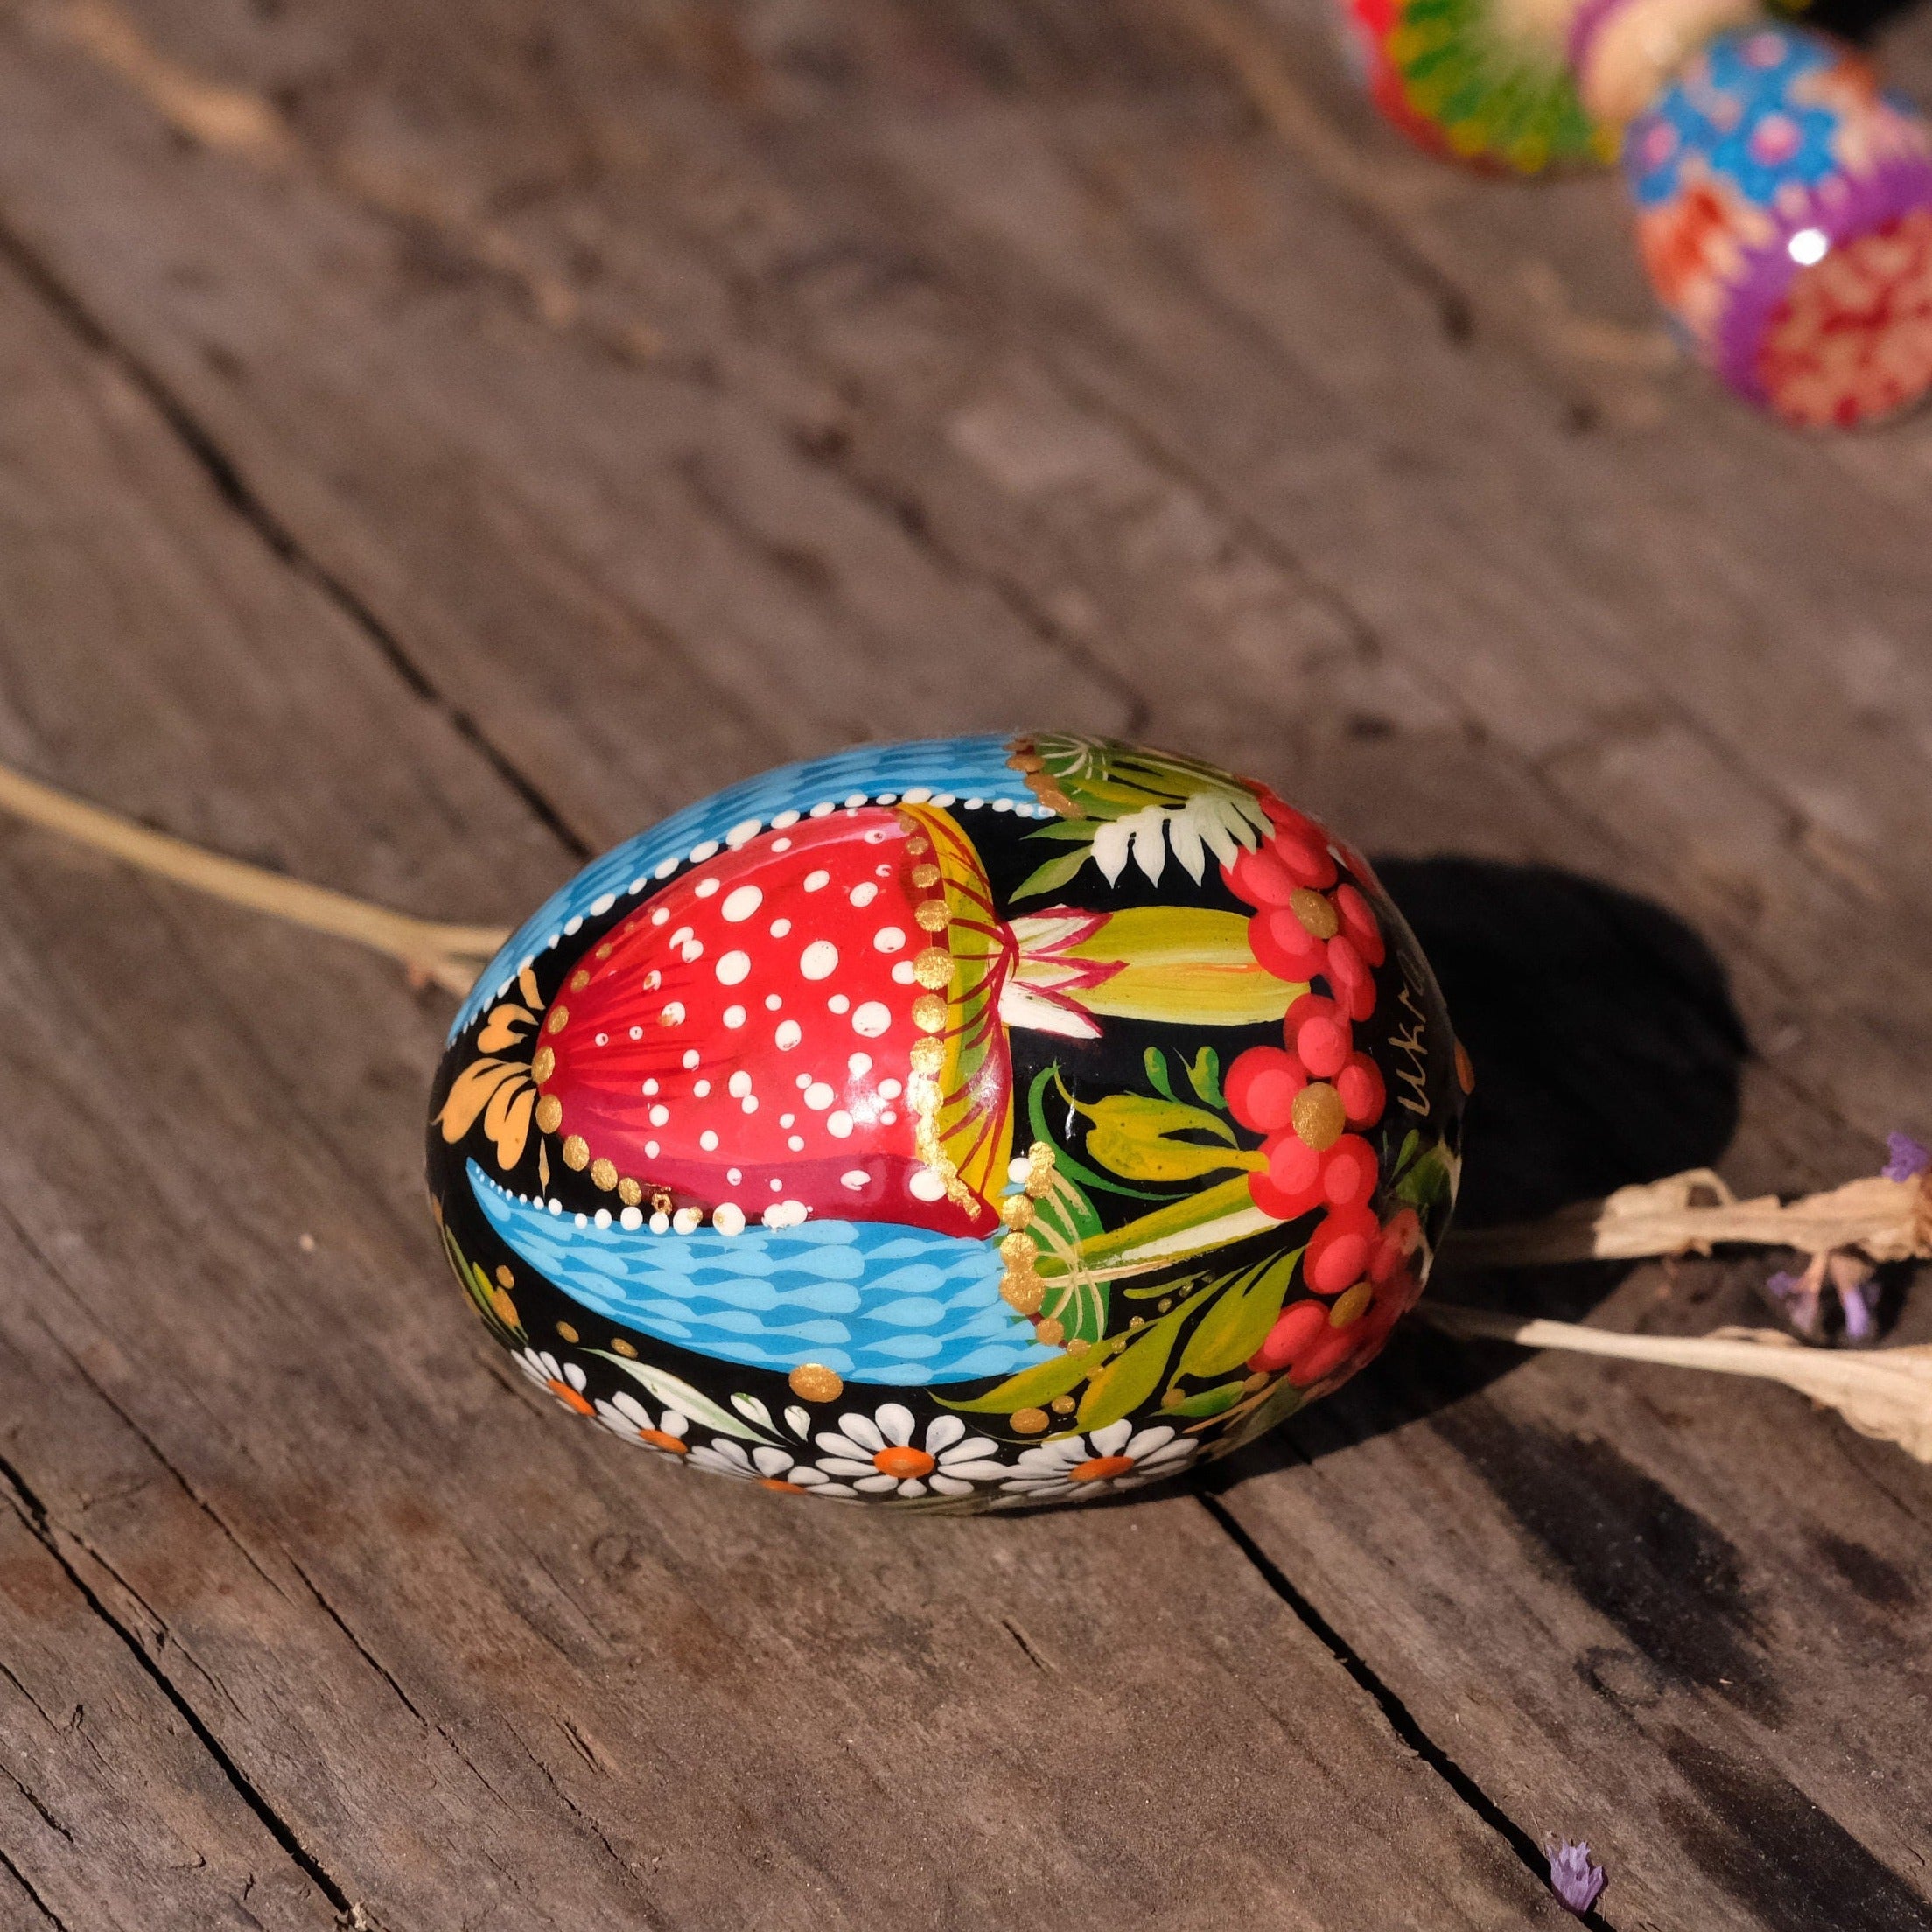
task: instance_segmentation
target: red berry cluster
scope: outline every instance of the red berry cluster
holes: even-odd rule
[[[1257,850],[1242,852],[1222,874],[1231,891],[1255,908],[1248,931],[1255,957],[1282,981],[1326,986],[1303,993],[1286,1010],[1283,1046],[1250,1047],[1229,1066],[1224,1087],[1230,1110],[1240,1124],[1264,1136],[1267,1166],[1250,1175],[1251,1198],[1263,1211],[1280,1222],[1325,1210],[1303,1256],[1303,1279],[1324,1301],[1304,1301],[1285,1309],[1249,1366],[1270,1374],[1284,1368],[1298,1388],[1322,1381],[1380,1340],[1415,1293],[1408,1259],[1421,1242],[1420,1223],[1407,1209],[1382,1227],[1370,1206],[1380,1176],[1377,1153],[1362,1132],[1380,1121],[1387,1100],[1382,1075],[1372,1059],[1354,1046],[1353,1026],[1372,1018],[1377,997],[1374,971],[1386,958],[1386,946],[1374,912],[1358,886],[1342,879],[1323,830],[1271,795],[1260,794],[1274,830]]]

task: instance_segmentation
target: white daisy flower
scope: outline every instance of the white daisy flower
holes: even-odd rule
[[[738,1480],[755,1481],[768,1488],[788,1491],[808,1491],[819,1494],[853,1494],[849,1486],[830,1482],[821,1471],[808,1464],[801,1464],[788,1449],[774,1445],[756,1445],[749,1450],[730,1438],[717,1436],[708,1444],[690,1450],[690,1466]]]
[[[869,1417],[856,1411],[840,1416],[838,1431],[821,1432],[814,1438],[822,1453],[816,1467],[858,1494],[917,1498],[932,1492],[952,1497],[971,1494],[975,1483],[996,1480],[1011,1471],[996,1460],[998,1445],[986,1438],[969,1435],[964,1423],[956,1415],[944,1414],[929,1423],[919,1442],[914,1442],[915,1419],[909,1408],[887,1402]]]
[[[1123,1419],[1085,1436],[1077,1434],[1033,1446],[1022,1452],[1002,1493],[1034,1501],[1085,1500],[1158,1480],[1186,1467],[1199,1452],[1198,1442],[1179,1436],[1171,1425],[1157,1425],[1136,1431],[1132,1421]]]
[[[584,1394],[586,1380],[584,1371],[574,1362],[561,1365],[556,1354],[529,1348],[515,1352],[514,1359],[527,1377],[575,1412],[588,1417],[594,1413],[592,1405]]]
[[[691,1452],[683,1439],[690,1427],[689,1418],[675,1410],[666,1408],[659,1419],[654,1420],[650,1410],[626,1390],[610,1398],[597,1398],[595,1404],[597,1419],[607,1429],[628,1440],[640,1442],[666,1453],[682,1457]]]

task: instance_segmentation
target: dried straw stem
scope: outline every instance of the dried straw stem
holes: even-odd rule
[[[508,934],[502,928],[441,923],[422,920],[214,853],[80,801],[0,764],[0,808],[147,872],[228,901],[326,934],[358,942],[399,960],[413,978],[464,995]]]
[[[1618,1191],[1603,1200],[1582,1203],[1539,1222],[1452,1234],[1445,1250],[1461,1266],[1517,1265],[1709,1253],[1718,1243],[1742,1243],[1795,1249],[1811,1254],[1854,1249],[1875,1263],[1932,1258],[1932,1190],[1925,1175],[1902,1182],[1874,1175],[1783,1204],[1774,1195],[1740,1201],[1713,1171],[1698,1169]]]
[[[1801,1391],[1822,1406],[1834,1410],[1861,1434],[1897,1443],[1921,1461],[1932,1462],[1932,1345],[1868,1351],[1810,1348],[1781,1331],[1727,1326],[1707,1337],[1687,1338],[1634,1335],[1471,1307],[1424,1302],[1416,1311],[1418,1317],[1453,1337],[1498,1340],[1529,1348],[1562,1349],[1631,1361],[1773,1380]]]

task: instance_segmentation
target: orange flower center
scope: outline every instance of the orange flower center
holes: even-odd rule
[[[909,1446],[891,1446],[876,1453],[872,1459],[875,1467],[883,1474],[902,1479],[923,1477],[935,1467],[935,1459],[926,1452]]]
[[[1067,1473],[1069,1481],[1083,1483],[1105,1480],[1130,1473],[1135,1466],[1134,1459],[1124,1455],[1110,1455],[1090,1459],[1074,1466]]]
[[[595,1415],[592,1404],[564,1382],[551,1380],[545,1384],[562,1404],[578,1413],[587,1417]]]
[[[662,1431],[654,1429],[641,1429],[637,1432],[642,1441],[667,1452],[682,1455],[689,1452],[687,1446],[679,1438]]]

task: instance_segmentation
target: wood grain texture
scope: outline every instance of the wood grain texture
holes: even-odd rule
[[[1782,436],[1656,358],[1610,186],[1470,180],[1400,152],[1358,109],[1301,0],[1242,14],[1284,59],[1309,119],[1184,3],[489,7],[215,7],[89,1],[0,24],[0,349],[12,379],[0,551],[7,755],[172,830],[441,917],[514,917],[584,850],[745,770],[857,738],[1045,719],[1172,741],[1257,771],[1386,852],[1459,857],[1396,872],[1431,942],[1503,977],[1474,1149],[1551,1138],[1596,1186],[1719,1152],[1742,1187],[1819,1184],[1867,1165],[1886,1127],[1928,1124],[1926,810],[1932,802],[1925,422],[1846,443]],[[881,1525],[680,1482],[526,1404],[436,1274],[418,1205],[415,1115],[440,1026],[385,970],[7,835],[5,1117],[7,1448],[73,1572],[129,1632],[323,1894],[399,1925],[992,1923],[1075,1907],[1098,1924],[1512,1925],[1555,1922],[1529,1870],[1545,1833],[1587,1834],[1613,1863],[1608,1926],[1890,1929],[1928,1924],[1926,1473],[1773,1390],[1405,1343],[1375,1376],[1214,1488],[1071,1521]],[[1706,1327],[1750,1306],[1751,1270],[1688,1267],[1533,1284],[1628,1326]],[[1666,908],[1713,946],[1757,1053],[1747,1063],[1653,918],[1526,866],[1588,873]],[[1684,1009],[1629,1047],[1606,1025],[1619,1001]],[[1492,1206],[1564,1179],[1502,1164]]]

